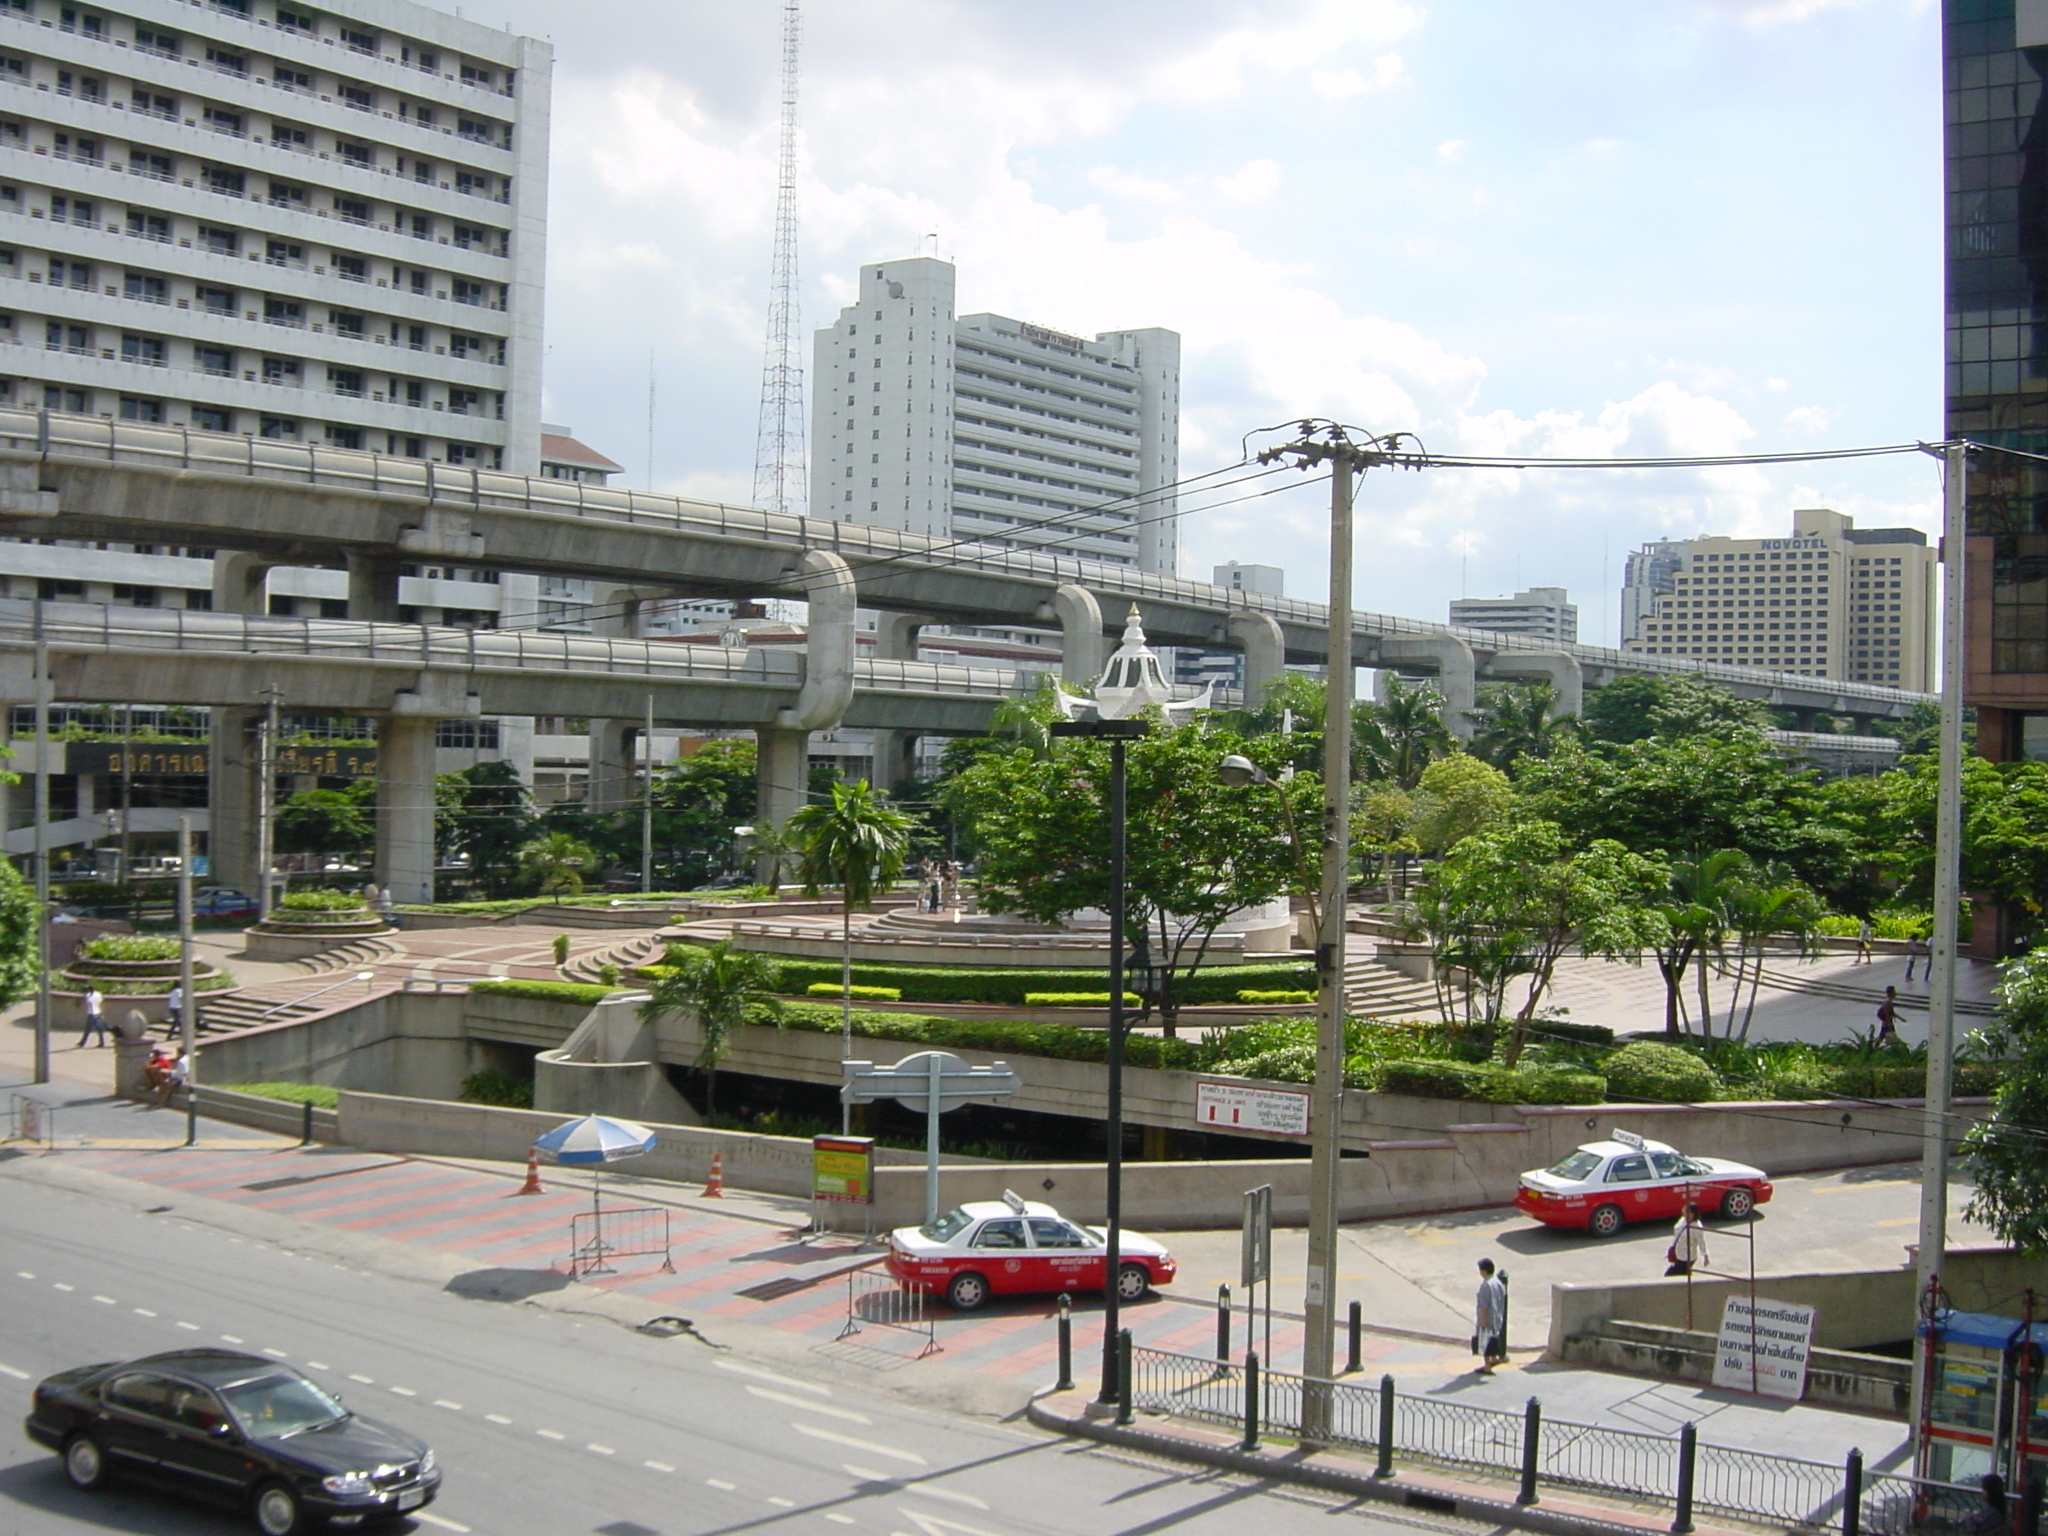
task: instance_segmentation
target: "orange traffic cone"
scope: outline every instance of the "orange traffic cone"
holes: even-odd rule
[[[710,1198],[723,1198],[722,1152],[714,1152],[709,1176],[701,1197]]]
[[[540,1178],[537,1151],[530,1150],[525,1181],[515,1194],[523,1196],[530,1195],[538,1195],[544,1193]]]

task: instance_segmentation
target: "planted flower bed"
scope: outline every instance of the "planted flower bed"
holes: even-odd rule
[[[52,992],[53,1022],[58,1028],[83,1028],[83,995],[89,986],[97,986],[104,997],[103,1016],[111,1029],[125,1022],[130,1011],[138,1012],[152,1025],[168,1021],[167,996],[179,983],[181,950],[178,938],[161,935],[106,935],[84,943],[66,967],[57,974]],[[195,995],[233,990],[237,983],[230,972],[194,957],[193,988]]]
[[[380,937],[393,931],[381,914],[373,911],[359,895],[329,888],[288,893],[278,903],[267,919],[245,930],[246,948],[253,958],[288,961],[303,958],[355,938]]]

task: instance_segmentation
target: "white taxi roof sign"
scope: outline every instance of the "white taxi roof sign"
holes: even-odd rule
[[[1020,1217],[1028,1214],[1028,1206],[1026,1201],[1012,1190],[1006,1189],[1002,1195],[1002,1202],[1013,1212]]]
[[[1611,1132],[1611,1139],[1616,1142],[1639,1150],[1645,1150],[1646,1145],[1644,1139],[1637,1134],[1624,1130],[1617,1129]]]

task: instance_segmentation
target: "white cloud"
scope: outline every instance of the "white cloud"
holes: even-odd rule
[[[1248,162],[1237,171],[1216,181],[1216,190],[1225,197],[1240,202],[1259,201],[1271,196],[1281,185],[1284,173],[1278,162],[1267,157]]]
[[[1316,94],[1325,101],[1340,101],[1400,84],[1406,77],[1405,62],[1401,55],[1389,53],[1378,57],[1373,61],[1370,76],[1351,66],[1333,70],[1325,69],[1313,71],[1309,82]]]
[[[1437,145],[1436,153],[1439,159],[1447,163],[1457,163],[1465,158],[1471,147],[1467,141],[1459,139],[1449,139]]]
[[[1786,414],[1783,424],[1786,431],[1790,434],[1817,438],[1829,432],[1834,427],[1834,413],[1820,406],[1800,406]]]
[[[1089,182],[1116,197],[1144,201],[1168,203],[1184,201],[1186,194],[1184,189],[1164,181],[1124,172],[1112,166],[1099,166],[1091,169],[1086,176]]]

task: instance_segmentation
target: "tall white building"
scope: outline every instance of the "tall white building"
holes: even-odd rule
[[[1578,636],[1578,609],[1569,601],[1566,588],[1537,586],[1509,597],[1453,600],[1449,605],[1449,623],[1484,629],[1558,643],[1576,643]]]
[[[0,390],[9,402],[534,473],[537,469],[550,47],[404,0],[355,0],[316,8],[299,0],[121,0],[112,6],[9,0],[0,7],[0,288],[9,311],[0,333]]]
[[[1828,509],[1795,510],[1791,537],[1760,539],[1708,538],[1680,542],[1682,562],[1625,649],[1925,691],[1932,690],[1935,652],[1934,552],[1918,529],[1856,529],[1848,516]]]
[[[1178,478],[1179,335],[1157,328],[1102,333],[1091,340],[988,313],[955,317],[955,268],[931,257],[864,265],[857,300],[816,335],[812,381],[811,515],[1015,548],[1055,547],[1065,553],[1172,575],[1177,557],[1174,484]]]
[[[1684,564],[1687,543],[1681,540],[1657,540],[1646,543],[1626,558],[1622,595],[1620,639],[1624,645],[1641,637],[1643,623],[1656,607],[1658,598],[1673,591],[1676,576]]]

